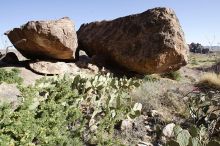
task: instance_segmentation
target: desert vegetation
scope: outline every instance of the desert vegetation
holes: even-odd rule
[[[104,75],[97,75],[92,78],[88,78],[80,76],[71,77],[67,75],[60,77],[55,77],[50,79],[44,78],[38,80],[34,86],[28,86],[26,87],[20,84],[20,79],[17,75],[18,71],[14,69],[10,71],[1,70],[1,73],[5,75],[1,80],[10,83],[19,81],[18,87],[21,91],[20,104],[14,108],[9,104],[5,104],[1,105],[0,140],[0,145],[80,145],[89,144],[108,145],[116,145],[121,144],[119,140],[114,138],[114,129],[117,124],[124,119],[137,117],[140,113],[141,109],[141,104],[137,103],[133,104],[129,92],[140,84],[140,80],[122,78],[122,79],[113,78],[110,74]],[[13,75],[13,80],[9,80],[7,74]]]
[[[150,137],[149,141],[154,145],[158,144],[171,146],[173,145],[186,146],[193,145],[206,146],[219,145],[219,125],[220,121],[219,112],[220,95],[219,90],[219,75],[214,73],[204,73],[192,87],[187,94],[179,89],[184,78],[180,71],[161,75],[148,75],[141,79],[124,77],[120,78],[115,77],[111,74],[98,74],[87,78],[85,74],[77,75],[73,75],[69,74],[51,77],[43,77],[35,82],[33,85],[24,85],[20,74],[20,70],[16,68],[10,69],[0,69],[1,78],[0,83],[16,84],[21,93],[18,99],[19,104],[15,106],[7,102],[1,105],[0,138],[0,145],[100,145],[118,145],[141,144],[140,137],[143,133],[142,128],[133,138],[131,132],[135,130],[133,124],[137,124],[140,119],[147,118],[148,124],[152,124],[151,129],[148,133]],[[170,123],[176,123],[170,136],[163,134],[164,127]],[[136,128],[144,126],[144,123],[140,123]]]
[[[2,69],[0,67],[0,83],[5,82],[10,84],[14,83],[21,84],[23,80],[19,75],[20,71],[20,70],[16,68],[10,69],[12,70],[8,70]]]
[[[220,75],[213,72],[208,72],[210,73],[204,73],[206,74],[202,75],[198,84],[200,86],[201,86],[209,88],[220,89]]]

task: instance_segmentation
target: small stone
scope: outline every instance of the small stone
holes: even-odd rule
[[[99,69],[96,65],[90,64],[88,64],[88,69],[89,69],[95,73],[98,73]]]
[[[166,125],[163,130],[162,132],[164,136],[169,137],[169,138],[174,136],[173,127],[174,129],[175,125],[174,123],[169,123],[171,124]]]
[[[156,110],[151,110],[150,115],[152,117],[159,117],[157,116],[162,115]]]
[[[152,132],[153,131],[150,125],[146,125],[145,127],[148,132]]]
[[[122,131],[131,130],[133,126],[133,122],[131,120],[127,119],[125,120],[123,120],[121,124],[121,129]]]

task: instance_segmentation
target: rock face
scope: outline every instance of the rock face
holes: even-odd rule
[[[110,21],[93,22],[88,24],[83,24],[80,28],[77,33],[78,36],[79,48],[83,50],[90,56],[99,56],[107,60],[127,68],[128,69],[140,73],[145,73],[149,74],[154,73],[162,73],[171,71],[179,69],[182,66],[186,65],[187,61],[187,57],[188,47],[186,43],[184,38],[184,34],[179,23],[178,19],[175,14],[173,10],[168,8],[154,8],[140,14],[132,15],[120,18]]]
[[[44,21],[31,21],[25,24],[19,28],[15,28],[12,30],[5,33],[8,37],[17,50],[24,56],[27,58],[32,59],[42,59],[46,58],[46,59],[50,58],[57,59],[74,59],[75,57],[75,52],[78,45],[76,33],[73,22],[67,17],[58,20]]]

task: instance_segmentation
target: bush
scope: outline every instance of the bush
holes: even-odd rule
[[[21,84],[23,81],[23,79],[19,76],[20,72],[20,70],[16,68],[14,68],[8,71],[4,69],[1,69],[0,67],[0,84],[3,82],[5,82],[9,84],[18,83],[16,84]]]
[[[205,73],[200,79],[199,83],[197,84],[200,86],[206,87],[209,88],[220,89],[220,75],[219,75],[215,73]]]
[[[103,76],[97,75],[93,78],[86,78],[79,75],[72,78],[68,76],[46,79],[44,78],[37,81],[35,86],[21,87],[20,88],[22,95],[22,102],[15,110],[9,105],[1,106],[0,123],[0,145],[70,145],[76,145],[78,146],[87,144],[108,145],[118,145],[118,140],[114,138],[114,128],[117,123],[128,117],[132,118],[140,114],[140,108],[132,107],[130,94],[128,94],[130,90],[139,85],[139,81],[125,78],[121,79],[114,78],[109,75]]]
[[[168,141],[166,145],[169,146],[220,146],[220,138],[219,140],[220,132],[220,108],[219,110],[220,96],[217,94],[213,94],[213,91],[205,90],[207,91],[200,90],[200,88],[196,88],[185,96],[188,98],[186,102],[189,112],[189,116],[187,120],[183,123],[182,123],[185,128],[186,129],[183,129],[178,125],[174,127],[174,139]]]
[[[179,71],[175,71],[167,73],[166,73],[162,75],[161,76],[165,78],[167,78],[178,81],[181,79],[181,75]]]
[[[166,146],[220,146],[220,142],[219,141],[211,140],[209,140],[208,136],[207,138],[207,134],[208,132],[206,128],[202,126],[199,128],[192,126],[189,130],[185,129],[183,129],[182,129],[179,125],[175,126],[173,131],[175,136],[175,139],[171,140],[168,142],[167,142]]]
[[[143,79],[143,81],[152,82],[158,81],[159,80],[156,76],[152,75],[145,75]]]
[[[220,111],[219,106],[220,100],[220,96],[212,93],[214,92],[212,91],[207,91],[203,92],[198,88],[194,91],[196,92],[191,92],[187,94],[188,99],[186,103],[190,114],[188,119],[183,124],[183,126],[187,129],[183,129],[178,125],[174,127],[174,139],[168,141],[166,145],[169,146],[220,146],[220,138],[219,140],[220,132],[220,114],[219,116]]]
[[[198,65],[199,64],[194,56],[191,60],[191,64],[194,65]]]

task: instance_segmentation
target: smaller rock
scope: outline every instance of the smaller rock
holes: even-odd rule
[[[149,116],[154,117],[158,117],[162,114],[156,110],[151,110],[149,114]]]
[[[88,69],[92,71],[97,74],[98,73],[99,69],[96,65],[90,64],[88,64]]]
[[[127,120],[123,120],[121,124],[121,130],[123,131],[132,130],[133,126],[133,122],[129,119],[125,119]]]
[[[169,123],[171,124],[166,125],[162,131],[163,135],[170,138],[171,137],[175,136],[174,135],[173,128],[174,130],[175,124],[173,123]]]
[[[0,57],[4,57],[2,59],[3,62],[10,64],[16,64],[20,61],[19,60],[17,56],[14,52],[8,52],[6,55],[2,54],[0,54]]]
[[[47,74],[52,75],[57,74],[74,73],[79,71],[79,68],[73,63],[58,62],[42,61],[36,61],[38,62],[33,62],[29,63],[29,67],[34,71],[41,74]]]
[[[29,64],[30,68],[36,72],[38,73],[45,74],[62,74],[68,71],[69,67],[67,66],[68,65],[62,62],[55,62],[41,61],[37,61],[39,62],[34,62]]]

